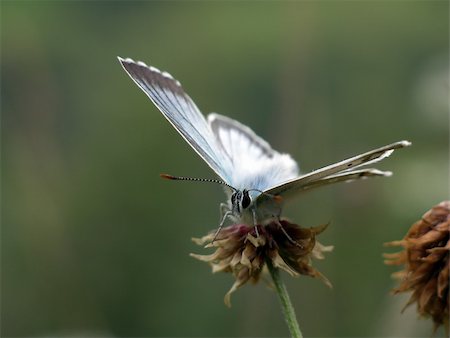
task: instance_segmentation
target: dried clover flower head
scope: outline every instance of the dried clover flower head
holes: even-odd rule
[[[311,258],[323,259],[323,252],[331,251],[334,247],[321,245],[316,239],[316,235],[324,231],[327,225],[310,228],[302,228],[286,220],[278,222],[272,222],[264,226],[250,226],[242,224],[232,225],[221,230],[218,238],[213,242],[215,231],[201,238],[192,240],[197,244],[216,248],[215,252],[209,255],[190,254],[194,258],[210,263],[213,273],[221,271],[232,273],[236,279],[230,290],[226,294],[224,299],[225,305],[230,306],[230,297],[233,292],[249,281],[255,283],[259,280],[267,259],[272,261],[273,266],[284,270],[293,276],[306,275],[319,278],[331,287],[330,282],[318,271],[311,266]]]
[[[445,326],[447,333],[449,329],[449,272],[450,264],[449,260],[450,244],[449,236],[450,226],[450,201],[444,201],[434,207],[423,215],[422,219],[413,224],[403,240],[387,243],[388,246],[401,246],[404,250],[400,252],[391,254],[385,254],[386,259],[385,263],[389,265],[404,265],[404,269],[392,275],[400,281],[400,285],[393,291],[397,293],[411,291],[413,292],[405,308],[417,301],[418,313],[422,316],[427,317],[432,316],[435,331],[441,325]]]

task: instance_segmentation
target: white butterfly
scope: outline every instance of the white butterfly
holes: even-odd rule
[[[300,176],[297,164],[290,155],[277,152],[264,140],[258,136],[248,127],[230,118],[214,113],[208,115],[206,119],[189,96],[184,91],[179,82],[170,75],[142,62],[136,62],[129,58],[123,59],[119,57],[122,66],[132,79],[145,93],[173,126],[187,142],[214,171],[222,181],[184,178],[164,175],[165,178],[221,182],[227,187],[228,203],[221,204],[222,220],[219,231],[227,217],[231,217],[234,221],[252,225],[261,224],[274,218],[279,219],[283,202],[293,196],[307,190],[333,183],[377,176],[390,176],[392,172],[387,172],[374,169],[360,168],[386,158],[396,149],[409,146],[410,142],[402,141],[391,144],[316,170]]]

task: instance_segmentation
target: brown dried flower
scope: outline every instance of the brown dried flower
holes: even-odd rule
[[[310,228],[303,228],[286,220],[281,220],[280,223],[272,222],[265,226],[250,226],[242,224],[232,225],[221,230],[218,238],[213,242],[215,231],[201,238],[192,239],[196,244],[216,248],[215,252],[209,255],[190,254],[194,258],[210,263],[213,273],[222,271],[232,273],[236,279],[230,290],[226,294],[224,299],[225,305],[230,306],[230,297],[233,292],[249,281],[255,283],[259,280],[267,259],[271,259],[273,266],[284,270],[293,276],[304,275],[318,278],[331,288],[329,280],[311,266],[311,258],[323,259],[323,253],[332,250],[333,246],[324,246],[316,241],[316,235],[324,231],[327,225]]]
[[[412,291],[412,294],[405,308],[417,301],[418,312],[421,316],[433,318],[435,330],[441,325],[445,325],[447,333],[449,328],[449,272],[450,264],[449,260],[450,244],[449,236],[450,226],[450,201],[444,201],[434,207],[423,215],[422,219],[413,224],[403,240],[387,243],[388,246],[400,246],[405,249],[401,252],[390,254],[385,254],[385,264],[392,265],[405,265],[404,269],[392,275],[400,281],[400,286],[393,290],[396,293]]]

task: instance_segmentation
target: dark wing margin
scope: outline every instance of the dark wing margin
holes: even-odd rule
[[[394,150],[410,146],[412,142],[406,141],[400,141],[376,149],[324,167],[283,183],[277,186],[267,189],[265,193],[273,195],[279,195],[282,197],[288,197],[304,190],[308,190],[313,187],[323,185],[366,177],[375,176],[390,176],[389,172],[374,172],[371,168],[369,173],[365,171],[362,175],[360,170],[355,170],[361,167],[378,162],[391,155]],[[262,194],[259,198],[261,203],[268,196]]]
[[[217,145],[215,138],[206,120],[191,98],[185,93],[179,82],[172,77],[169,73],[161,71],[140,61],[136,62],[131,59],[118,57],[121,64],[131,78],[144,92],[172,125],[181,135],[186,141],[199,155],[224,181],[228,182],[231,170],[228,167],[221,149]]]

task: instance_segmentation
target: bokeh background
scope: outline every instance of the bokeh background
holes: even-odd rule
[[[229,274],[212,275],[208,266],[189,257],[189,252],[206,253],[189,240],[218,227],[218,204],[225,199],[221,188],[215,185],[163,181],[158,177],[161,172],[198,177],[214,177],[211,172],[121,69],[116,56],[137,58],[173,74],[205,113],[216,111],[247,123],[278,150],[291,153],[304,172],[391,142],[408,138],[414,146],[397,152],[377,167],[395,172],[393,177],[328,187],[299,197],[284,212],[304,227],[332,222],[319,241],[336,246],[334,251],[313,264],[333,282],[333,290],[308,276],[294,279],[284,275],[304,334],[311,337],[430,336],[432,322],[418,319],[414,307],[400,315],[407,298],[388,294],[396,284],[389,275],[397,269],[383,265],[384,242],[402,238],[412,223],[433,205],[448,197],[448,51],[448,1],[382,2],[284,2],[30,1],[1,1],[1,39],[2,123],[1,334],[5,337],[53,336],[57,337],[254,336],[288,336],[276,296],[266,285],[246,286],[233,295],[231,309],[224,307],[223,296],[233,282]]]

